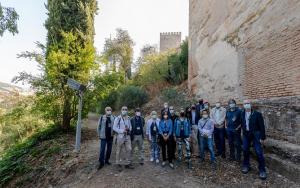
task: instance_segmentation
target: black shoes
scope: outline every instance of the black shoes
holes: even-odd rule
[[[105,163],[106,165],[110,165],[112,164],[108,161],[106,161]]]
[[[97,168],[97,170],[99,170],[103,168],[104,166],[104,164],[102,163],[100,163]]]

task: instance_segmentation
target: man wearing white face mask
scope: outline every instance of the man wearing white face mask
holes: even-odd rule
[[[250,147],[252,142],[255,152],[257,156],[259,172],[259,177],[263,180],[267,178],[267,176],[265,166],[265,161],[263,153],[263,149],[261,145],[262,140],[266,139],[265,133],[265,129],[263,117],[261,113],[252,109],[251,104],[249,100],[245,100],[244,103],[244,111],[242,112],[241,119],[242,126],[243,132],[243,145],[244,159],[243,164],[242,173],[247,174],[250,169],[250,164],[249,160],[250,156]]]
[[[103,168],[104,164],[110,165],[111,164],[109,161],[112,149],[113,137],[113,131],[112,126],[115,118],[112,114],[112,110],[111,107],[106,107],[105,110],[105,115],[102,115],[99,119],[97,130],[98,136],[101,142],[100,143],[100,150],[99,163],[98,170],[102,168]],[[105,151],[106,149],[106,153],[105,155]]]
[[[222,158],[225,158],[225,129],[224,124],[225,122],[226,110],[225,108],[221,106],[221,102],[219,100],[217,103],[216,101],[216,106],[211,110],[210,115],[211,119],[213,120],[215,124],[214,131],[214,139],[217,151],[216,157],[217,156],[222,156]]]
[[[169,106],[167,102],[165,102],[164,105],[164,107],[161,111],[161,119],[163,119],[163,115],[165,111],[166,112],[168,113],[168,118],[172,117],[171,116],[170,110]]]
[[[210,154],[210,157],[213,169],[217,168],[216,167],[216,162],[213,148],[213,144],[212,137],[214,129],[214,121],[209,118],[208,110],[204,109],[202,112],[202,117],[199,121],[198,124],[199,132],[200,132],[199,136],[200,144],[199,148],[200,152],[200,162],[203,162],[205,158],[204,153],[205,155],[205,147],[207,146],[209,150]]]
[[[131,131],[132,149],[132,156],[136,145],[138,148],[140,162],[140,166],[144,164],[144,146],[143,142],[144,138],[144,129],[145,121],[143,117],[141,116],[141,112],[140,108],[136,108],[135,111],[135,117],[131,118],[132,131]]]
[[[128,115],[128,108],[125,106],[123,106],[121,110],[121,115],[120,115],[116,118],[114,122],[113,129],[117,134],[116,138],[117,142],[116,147],[116,165],[117,163],[120,171],[122,170],[122,166],[120,163],[120,152],[124,147],[125,149],[127,161],[125,164],[125,168],[128,168],[133,169],[133,167],[131,163],[131,152],[132,148],[131,145],[131,140],[130,133],[132,130],[130,119]]]

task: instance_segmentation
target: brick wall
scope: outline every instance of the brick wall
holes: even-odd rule
[[[254,100],[256,108],[263,113],[267,129],[267,134],[274,138],[284,140],[295,143],[300,143],[300,22],[300,0],[265,0],[255,1],[235,0],[190,0],[189,33],[189,88],[197,97],[201,97],[213,103],[220,99],[224,102],[227,102],[229,98],[235,98],[240,104],[245,97]]]
[[[244,46],[249,46],[254,45],[257,47],[249,51],[245,58],[245,82],[243,85],[243,91],[245,96],[254,99],[300,95],[300,24],[298,28],[292,27],[282,31],[278,31],[278,33],[267,33],[263,36],[265,43],[257,48],[258,44],[254,44],[256,40]]]

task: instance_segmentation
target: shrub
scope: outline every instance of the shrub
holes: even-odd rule
[[[136,86],[126,86],[121,88],[120,87],[118,101],[117,105],[118,109],[122,107],[122,106],[126,106],[129,108],[134,108],[139,107],[146,103],[148,99],[148,96],[145,90],[140,87]]]

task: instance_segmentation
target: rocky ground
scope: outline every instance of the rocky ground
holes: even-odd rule
[[[130,187],[215,187],[298,187],[300,186],[280,175],[272,171],[268,171],[268,178],[265,182],[258,178],[258,172],[256,167],[247,175],[243,175],[240,171],[240,166],[238,163],[230,162],[225,159],[218,158],[218,165],[216,170],[212,169],[209,163],[208,156],[206,162],[199,164],[197,159],[193,157],[193,169],[189,171],[184,163],[178,166],[173,170],[167,166],[163,168],[159,165],[155,165],[147,160],[143,166],[137,163],[134,164],[135,169],[125,169],[120,173],[114,164],[110,166],[106,166],[102,169],[98,171],[96,168],[99,149],[99,142],[96,135],[96,118],[90,118],[86,123],[84,127],[82,149],[78,156],[71,152],[62,155],[68,155],[68,160],[59,163],[49,176],[44,179],[48,181],[39,181],[37,185],[43,187]],[[145,145],[147,159],[149,159],[149,152],[147,144]],[[113,161],[115,153],[113,151],[111,163]],[[256,162],[252,160],[253,166],[256,166]]]
[[[97,121],[96,116],[91,116],[84,124],[82,136],[82,145],[80,154],[76,154],[72,151],[74,146],[74,136],[69,135],[65,139],[66,149],[61,153],[52,157],[48,162],[43,160],[35,161],[35,165],[39,165],[37,169],[41,169],[40,171],[36,170],[17,178],[8,185],[8,187],[100,187],[116,187],[120,188],[133,187],[188,187],[273,187],[300,187],[300,185],[295,183],[280,175],[272,171],[268,171],[268,179],[264,181],[259,179],[255,161],[252,161],[254,169],[247,175],[243,175],[240,171],[240,165],[234,162],[230,162],[225,159],[218,158],[217,170],[213,170],[209,162],[208,155],[206,161],[200,164],[197,158],[193,158],[193,169],[189,171],[184,163],[178,165],[175,169],[171,169],[167,166],[163,167],[153,164],[149,160],[149,146],[145,143],[145,150],[146,160],[144,165],[142,166],[136,162],[134,165],[136,169],[125,169],[121,172],[118,171],[116,165],[106,166],[102,170],[97,170],[97,161],[99,153],[99,141],[96,134],[96,127]],[[114,162],[115,153],[113,150],[111,162]],[[16,182],[23,179],[22,184]],[[30,181],[25,179],[31,177]]]

